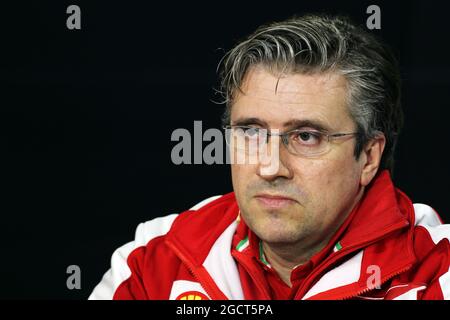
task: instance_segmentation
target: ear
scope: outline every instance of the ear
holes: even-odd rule
[[[362,186],[367,186],[371,181],[376,174],[380,165],[381,160],[384,148],[386,143],[386,139],[383,133],[381,133],[369,141],[364,148],[362,157],[365,161],[361,164],[363,165],[360,182]]]

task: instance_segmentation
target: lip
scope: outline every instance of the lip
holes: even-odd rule
[[[294,199],[281,195],[263,194],[259,194],[255,196],[255,197],[261,206],[271,209],[277,209],[285,207],[293,204],[295,201]]]

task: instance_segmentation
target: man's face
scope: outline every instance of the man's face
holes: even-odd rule
[[[360,182],[362,167],[361,160],[357,161],[354,156],[355,138],[333,139],[328,153],[312,158],[293,155],[283,145],[279,145],[279,155],[279,163],[277,171],[268,173],[261,169],[261,163],[252,164],[232,164],[232,182],[242,217],[250,228],[265,242],[276,244],[292,244],[301,243],[305,245],[327,241],[343,221],[362,193]],[[336,74],[292,75],[281,77],[277,85],[278,78],[261,67],[253,67],[247,73],[242,86],[244,94],[236,95],[231,112],[231,124],[261,127],[269,130],[278,129],[281,133],[295,129],[316,129],[312,124],[317,124],[328,130],[328,134],[356,132],[356,126],[349,114],[347,103],[347,83],[344,77]],[[298,127],[298,123],[304,120],[310,121],[310,125],[306,127]]]

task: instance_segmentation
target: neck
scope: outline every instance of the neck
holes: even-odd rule
[[[277,272],[280,277],[285,283],[291,287],[292,285],[290,278],[291,277],[291,273],[294,268],[307,262],[317,253],[321,251],[328,243],[348,216],[352,210],[361,198],[363,193],[363,187],[362,189],[351,206],[341,217],[326,233],[326,235],[321,237],[321,239],[311,242],[304,239],[293,243],[271,243],[263,242],[263,249],[266,259]]]
[[[292,286],[290,278],[292,270],[297,266],[301,265],[309,261],[311,257],[325,247],[326,243],[322,243],[313,247],[307,248],[299,248],[299,246],[295,244],[276,244],[263,242],[263,250],[267,260],[276,271],[280,277],[287,285]]]

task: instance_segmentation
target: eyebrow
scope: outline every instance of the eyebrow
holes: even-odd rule
[[[296,129],[306,127],[310,127],[319,131],[324,132],[329,132],[330,130],[329,126],[326,125],[326,124],[319,120],[307,119],[301,119],[303,120],[298,119],[294,119],[287,122],[282,125],[285,127],[287,127],[291,129]]]
[[[264,127],[268,127],[268,125],[265,121],[258,118],[252,117],[248,118],[239,118],[231,124],[234,125],[244,126],[251,125],[256,125],[254,124],[260,125]]]
[[[321,121],[313,119],[294,119],[288,121],[283,124],[283,127],[288,128],[288,130],[301,129],[299,128],[309,127],[322,132],[329,132],[331,128]],[[261,119],[254,117],[247,118],[239,118],[235,121],[234,121],[233,125],[247,126],[248,125],[259,125],[263,127],[268,128],[269,127],[267,122]]]

